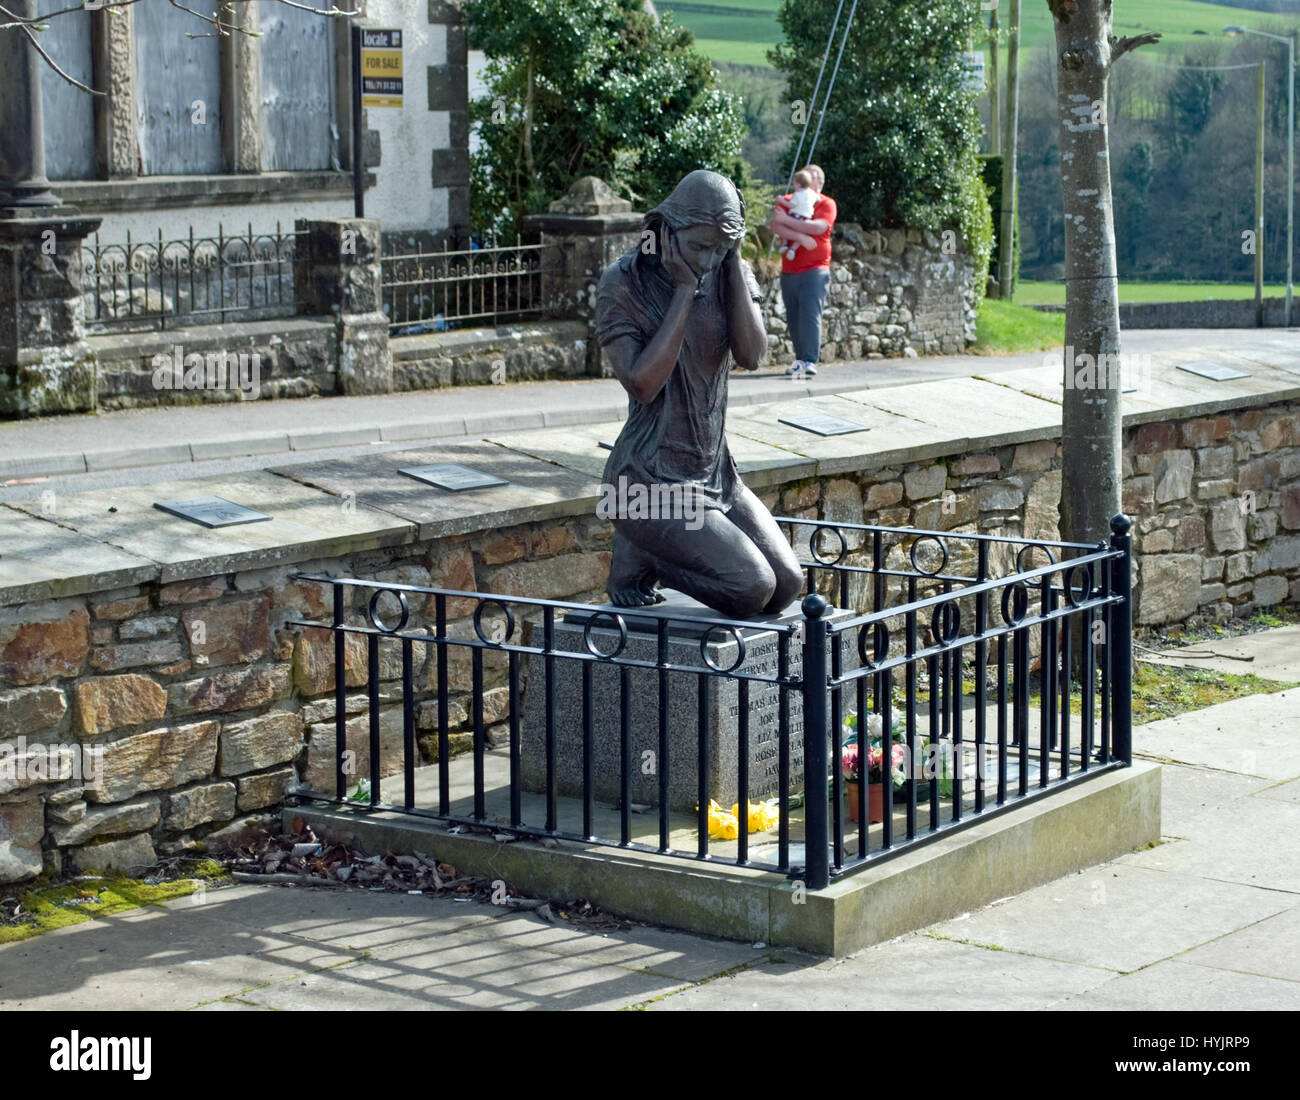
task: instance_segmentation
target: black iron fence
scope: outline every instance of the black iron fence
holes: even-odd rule
[[[1086,545],[781,518],[807,570],[808,592],[797,615],[755,622],[692,614],[688,609],[600,610],[576,603],[303,574],[333,590],[332,621],[296,623],[331,635],[336,673],[333,727],[313,727],[304,797],[399,811],[463,827],[608,845],[778,871],[818,890],[832,879],[1130,762],[1131,615],[1129,519],[1117,516],[1109,544]],[[882,782],[871,791],[874,760]]]
[[[542,244],[520,244],[459,250],[441,249],[388,255],[381,258],[383,310],[389,317],[390,331],[400,335],[439,331],[465,324],[480,325],[539,316],[545,312],[541,289]]]
[[[124,243],[103,243],[98,234],[82,248],[82,282],[86,324],[111,329],[161,329],[186,324],[260,320],[294,314],[293,258],[295,234],[283,232],[278,222],[274,233],[254,233],[250,224],[244,234],[228,234],[220,224],[216,236],[195,237],[192,227],[186,239],[165,239],[160,230],[157,238],[134,241],[128,231]]]

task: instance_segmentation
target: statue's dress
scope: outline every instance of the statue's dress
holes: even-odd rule
[[[728,512],[733,505],[740,480],[725,439],[727,381],[731,363],[727,324],[725,270],[717,270],[706,276],[691,307],[677,363],[660,392],[647,404],[630,397],[628,417],[606,464],[604,482],[617,487],[622,476],[628,485],[681,485],[694,492],[695,506]],[[596,336],[601,345],[629,335],[643,348],[664,322],[675,288],[658,260],[634,247],[607,268],[597,289]],[[739,264],[747,292],[754,301],[761,301],[761,292],[748,263]]]

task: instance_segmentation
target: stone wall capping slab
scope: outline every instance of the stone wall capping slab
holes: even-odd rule
[[[599,484],[589,476],[483,441],[471,442],[293,466],[274,472],[338,496],[353,492],[355,501],[415,525],[419,541],[553,518],[590,514],[599,495]],[[457,493],[442,491],[400,474],[398,468],[447,463],[464,465],[508,480],[508,485]]]
[[[153,578],[165,583],[388,546],[404,545],[415,537],[412,525],[370,508],[354,498],[354,507],[335,497],[263,470],[58,496],[58,521],[61,527],[126,553],[127,546],[137,556],[155,561]],[[270,521],[212,530],[154,509],[156,500],[179,499],[210,494],[219,495],[273,516]],[[17,502],[12,506],[39,518],[41,502]],[[136,581],[116,578],[108,587],[120,587]]]
[[[28,514],[18,505],[0,505],[0,606],[122,588],[159,579],[160,569],[157,563],[114,545],[89,537],[40,515],[40,501],[28,505],[36,514]],[[67,498],[59,497],[56,505],[62,505]]]

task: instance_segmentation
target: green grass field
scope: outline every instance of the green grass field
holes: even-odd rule
[[[1195,0],[1115,0],[1114,32],[1121,36],[1159,30],[1163,36],[1161,45],[1144,49],[1140,56],[1159,63],[1162,44],[1181,53],[1185,47],[1195,42],[1225,41],[1221,27],[1234,24],[1268,30],[1291,24],[1300,28],[1300,15],[1258,12]],[[782,33],[776,16],[781,0],[713,0],[709,4],[692,0],[662,0],[657,6],[661,12],[668,12],[696,35],[701,52],[715,60],[755,65],[767,65],[766,50],[781,41]],[[1030,0],[1022,5],[1022,50],[1032,50],[1050,42],[1055,34],[1046,0]],[[1253,39],[1253,44],[1267,50],[1269,43]]]
[[[1162,302],[1253,299],[1254,293],[1253,283],[1238,283],[1121,282],[1119,286],[1120,302]],[[1022,281],[1017,285],[1014,301],[1020,305],[1063,305],[1065,301],[1065,283]],[[1279,297],[1285,294],[1285,286],[1265,284],[1264,297]]]
[[[712,3],[680,2],[676,0],[664,0],[656,5],[660,13],[668,13],[694,33],[699,50],[714,61],[763,66],[768,65],[766,52],[784,38],[776,16],[781,0],[716,0]]]
[[[987,298],[981,305],[977,319],[975,344],[970,347],[970,353],[983,355],[1012,354],[1055,348],[1063,345],[1065,319],[1064,314],[1040,312],[1028,307]]]

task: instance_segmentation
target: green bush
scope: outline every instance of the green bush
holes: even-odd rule
[[[693,36],[666,15],[654,20],[638,0],[467,0],[462,9],[470,26],[470,46],[484,51],[489,62],[483,75],[489,94],[470,103],[470,119],[481,144],[471,159],[471,224],[476,233],[517,234],[523,214],[541,212],[580,176],[596,174],[642,211],[656,205],[691,169],[710,168],[745,184],[745,166],[740,154],[745,122],[738,98],[719,88],[712,64],[695,50]]]
[[[958,226],[975,260],[977,293],[982,296],[992,247],[992,223],[978,158],[981,125],[974,92],[965,89],[962,53],[981,27],[978,5],[966,0],[859,0],[814,157],[827,173],[827,191],[836,199],[843,218],[867,225],[931,229]],[[773,64],[788,76],[787,98],[793,108],[801,101],[811,111],[812,94],[838,0],[784,0],[778,16],[787,40],[768,54]],[[793,138],[785,163],[789,167],[798,138]],[[829,76],[835,57],[826,63]]]

